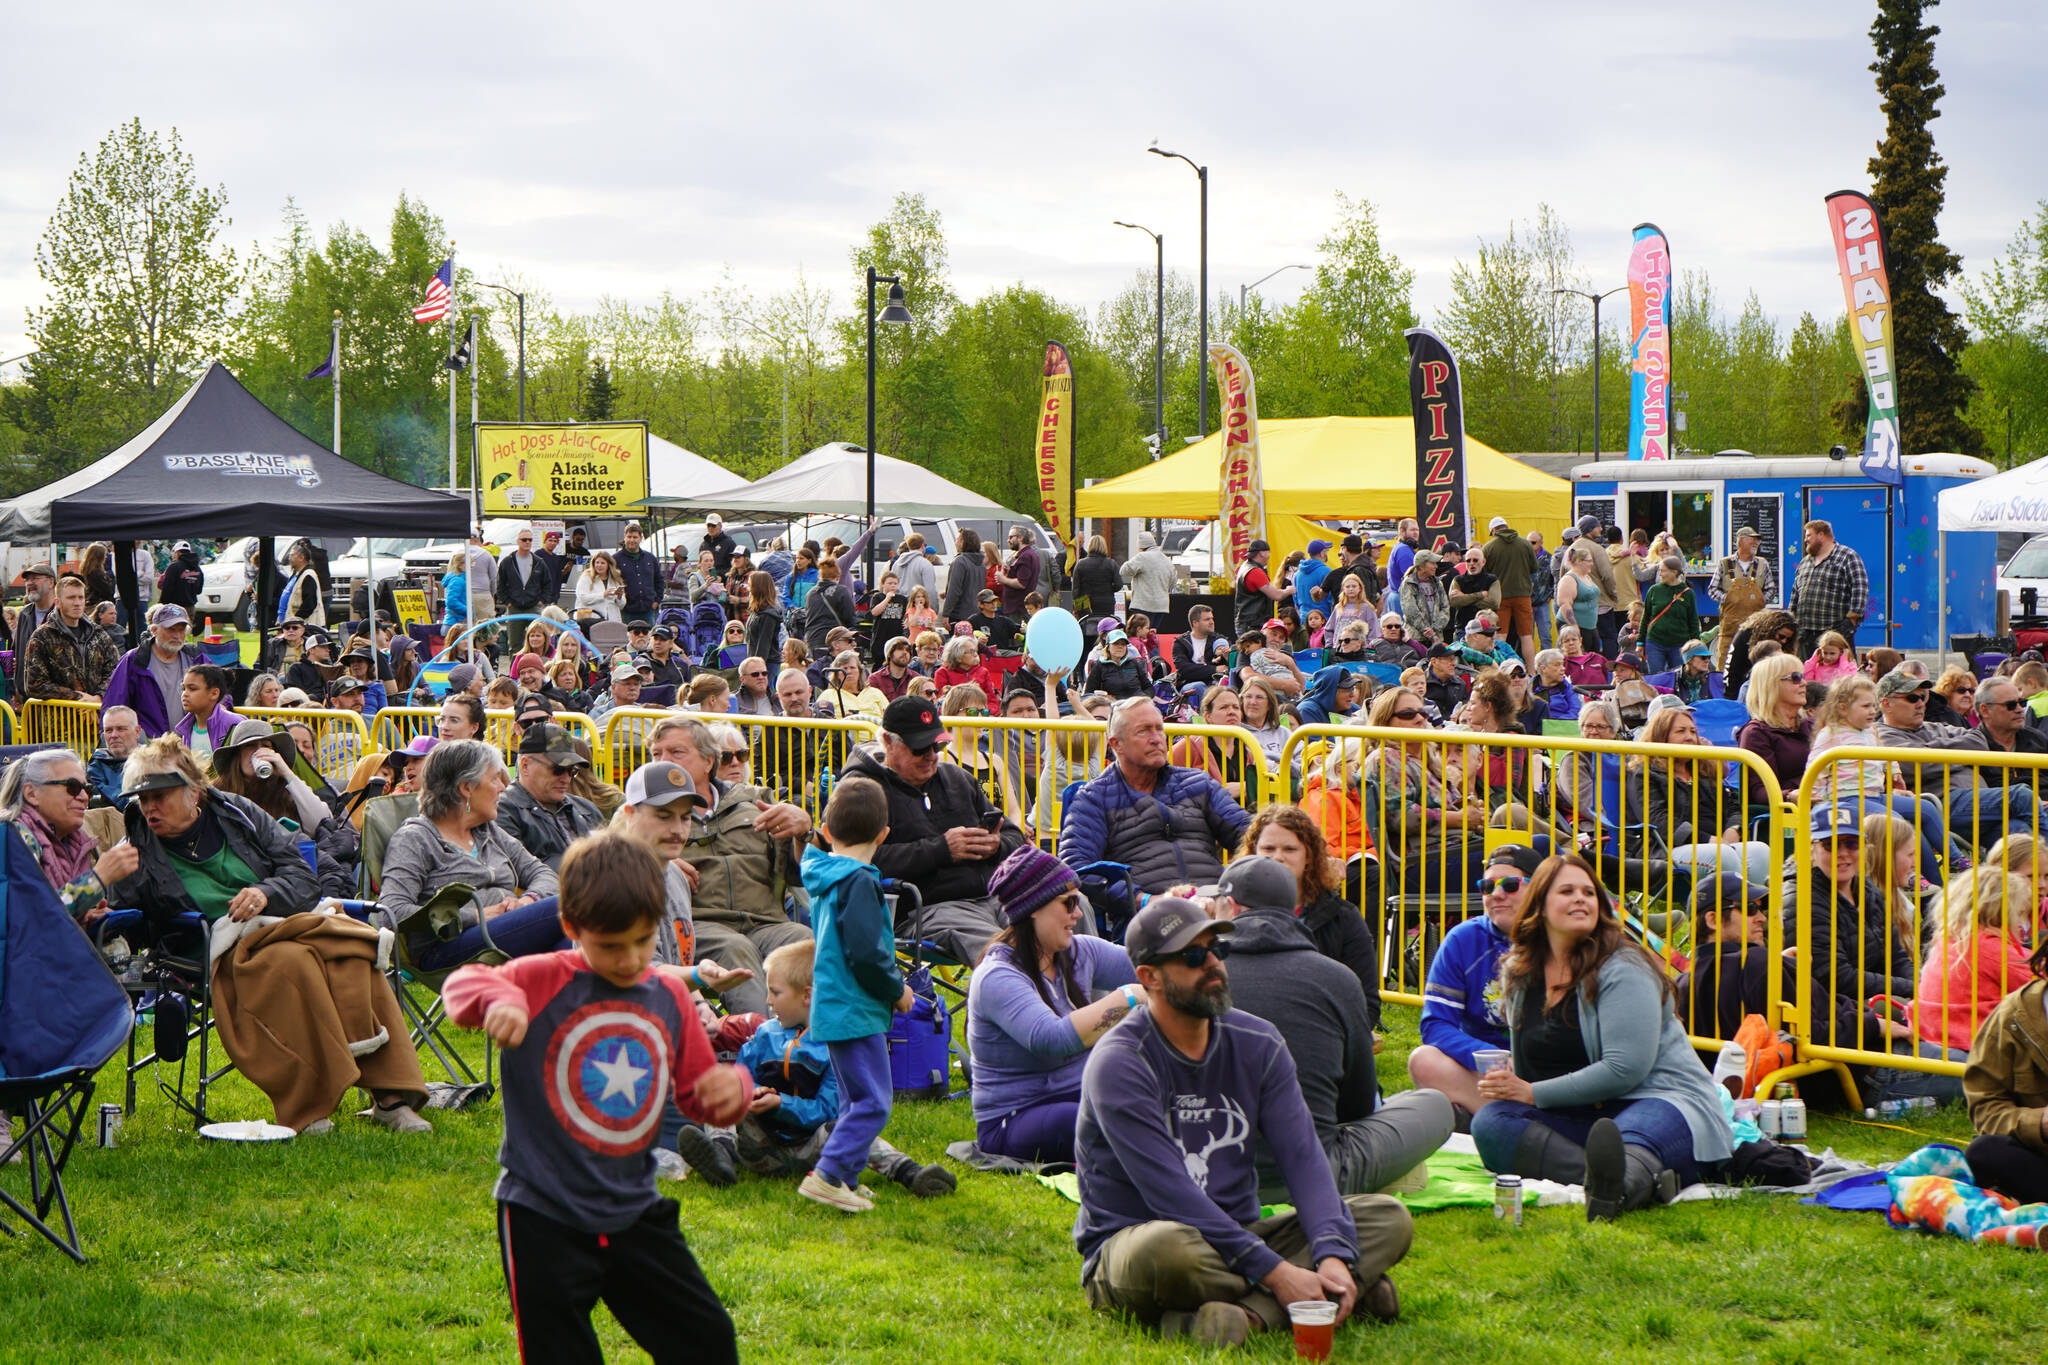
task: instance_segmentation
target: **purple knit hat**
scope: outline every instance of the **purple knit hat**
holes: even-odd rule
[[[1058,857],[1028,843],[1009,855],[989,878],[988,892],[999,900],[1005,922],[1013,925],[1053,900],[1061,891],[1078,885],[1078,876],[1071,867]]]

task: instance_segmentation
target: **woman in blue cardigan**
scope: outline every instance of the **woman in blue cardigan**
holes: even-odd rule
[[[1669,1202],[1678,1189],[1717,1172],[1733,1152],[1732,1133],[1712,1081],[1675,1016],[1672,989],[1659,963],[1625,934],[1608,893],[1583,858],[1566,854],[1545,859],[1530,884],[1502,966],[1504,1007],[1509,1023],[1512,1067],[1496,1067],[1478,1080],[1479,1091],[1490,1101],[1474,1117],[1471,1134],[1489,1170],[1585,1186],[1588,1220],[1609,1220],[1654,1201]]]

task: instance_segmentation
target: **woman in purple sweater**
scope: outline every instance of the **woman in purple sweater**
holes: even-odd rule
[[[999,900],[1007,926],[988,946],[973,973],[969,988],[967,1035],[973,1066],[972,1095],[979,1147],[986,1153],[1033,1161],[1072,1163],[1083,1069],[1089,1048],[1142,999],[1125,949],[1100,938],[1075,935],[1082,905],[1076,872],[1055,856],[1028,844],[1007,857],[991,877],[988,891]]]

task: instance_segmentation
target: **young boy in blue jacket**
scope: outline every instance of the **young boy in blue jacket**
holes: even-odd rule
[[[892,1013],[909,1011],[915,999],[895,961],[893,924],[873,862],[874,852],[887,837],[888,802],[879,784],[857,776],[842,781],[834,790],[824,815],[823,833],[832,850],[808,849],[802,865],[802,879],[810,900],[816,942],[810,1034],[827,1048],[841,1097],[837,1118],[814,1167],[799,1185],[798,1194],[849,1214],[872,1210],[874,1199],[859,1187],[859,1178],[888,1119],[894,1095],[886,1039]]]
[[[796,1177],[814,1168],[840,1109],[841,1094],[826,1045],[813,1037],[810,1030],[816,943],[809,940],[778,947],[763,961],[769,1017],[739,1050],[738,1060],[755,1081],[746,1115],[731,1135],[685,1127],[676,1144],[688,1164],[711,1184],[722,1188],[736,1183],[738,1166],[763,1176]],[[953,1173],[936,1164],[923,1166],[879,1137],[872,1145],[867,1167],[924,1198],[950,1193],[957,1187]]]
[[[1420,1028],[1422,1045],[1412,1050],[1407,1063],[1415,1085],[1444,1092],[1458,1109],[1460,1130],[1486,1101],[1478,1094],[1478,1050],[1508,1048],[1508,1024],[1501,1007],[1500,962],[1510,945],[1508,935],[1521,908],[1528,882],[1541,860],[1533,849],[1520,845],[1500,845],[1490,852],[1479,882],[1484,913],[1452,927],[1432,959],[1426,978]]]

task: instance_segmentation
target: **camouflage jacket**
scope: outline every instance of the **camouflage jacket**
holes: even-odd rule
[[[85,641],[83,648],[74,633],[55,617],[36,629],[29,640],[26,661],[22,668],[24,695],[31,700],[77,700],[86,695],[101,696],[120,660],[121,650],[109,631],[97,626],[83,626]]]

